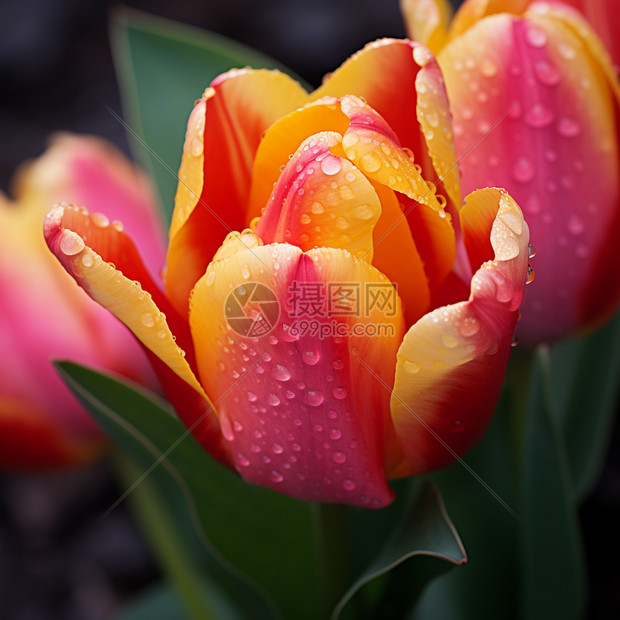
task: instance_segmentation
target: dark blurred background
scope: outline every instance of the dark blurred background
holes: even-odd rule
[[[113,617],[122,604],[160,576],[127,506],[122,505],[104,519],[99,518],[121,493],[108,464],[104,462],[77,471],[33,476],[0,474],[0,618],[7,620],[101,620]],[[19,163],[42,153],[49,133],[61,130],[102,135],[128,152],[124,129],[102,103],[120,112],[121,108],[108,41],[107,23],[109,12],[117,4],[107,0],[0,0],[0,190],[10,194],[10,179]],[[405,36],[397,0],[253,0],[197,1],[131,0],[124,5],[227,35],[279,60],[315,86],[321,78],[367,42],[383,36]],[[620,519],[620,456],[617,451],[610,455],[600,483],[581,511],[590,582],[589,618],[615,619],[620,608],[620,570],[614,556],[620,549],[617,530]],[[620,434],[616,428],[613,444],[620,447]]]

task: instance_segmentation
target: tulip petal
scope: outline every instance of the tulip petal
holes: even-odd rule
[[[373,262],[373,229],[381,213],[381,205],[372,185],[360,171],[348,160],[332,153],[340,147],[342,139],[340,134],[333,132],[321,132],[304,141],[286,166],[279,179],[256,227],[256,234],[266,243],[278,242],[293,243],[305,251],[317,246],[346,249],[359,259]]]
[[[353,56],[328,78],[323,85],[310,96],[312,100],[325,96],[344,97],[351,94],[364,99],[368,105],[380,115],[398,137],[399,145],[411,150],[421,168],[423,177],[443,190],[438,178],[446,175],[446,191],[457,209],[460,205],[460,194],[453,189],[458,186],[458,171],[453,166],[456,160],[452,143],[449,106],[442,78],[435,59],[425,46],[406,40],[383,39],[370,44]],[[427,139],[423,133],[431,135],[424,119],[427,114],[433,127],[433,139]]]
[[[529,233],[519,208],[504,190],[482,190],[467,198],[473,210],[478,201],[487,202],[489,191],[499,199],[499,206],[489,235],[495,255],[494,260],[484,263],[472,278],[470,300],[439,308],[425,316],[408,331],[399,350],[395,381],[391,405],[395,429],[408,460],[407,466],[392,472],[394,476],[417,474],[440,468],[459,458],[481,438],[489,422],[498,398],[510,350],[512,334],[516,323],[528,266],[528,249]]]
[[[430,288],[423,261],[414,241],[411,230],[396,197],[395,192],[383,185],[375,183],[374,186],[381,203],[381,216],[374,229],[373,236],[374,255],[372,263],[380,272],[385,274],[395,284],[402,302],[407,325],[411,325],[427,311],[430,303]]]
[[[438,211],[440,206],[434,193],[434,188],[430,187],[421,175],[421,169],[413,165],[413,155],[404,151],[400,146],[398,137],[381,116],[357,97],[348,96],[341,100],[342,111],[350,118],[350,124],[343,138],[342,145],[347,157],[370,178],[421,203],[431,206]]]
[[[452,17],[452,5],[446,0],[401,0],[400,6],[410,39],[420,42],[436,53],[444,44],[447,38],[447,27]]]
[[[33,406],[33,403],[2,396],[0,402],[0,466],[3,470],[16,468],[22,471],[34,471],[45,469],[66,467],[87,462],[97,454],[102,452],[106,444],[103,438],[94,436],[88,437],[74,433],[71,428],[65,427],[49,414],[49,410],[40,410]]]
[[[455,133],[465,192],[490,185],[506,187],[522,208],[532,230],[534,244],[538,246],[536,286],[525,300],[518,337],[528,345],[566,335],[585,322],[609,313],[618,300],[618,287],[611,286],[620,257],[620,247],[614,240],[620,234],[618,129],[617,116],[618,105],[613,93],[610,63],[600,49],[596,52],[590,28],[569,7],[534,3],[526,19],[505,14],[493,15],[476,24],[442,50],[440,58],[453,108]]]
[[[276,120],[304,103],[308,97],[305,90],[291,78],[277,71],[243,69],[229,72],[215,79],[190,117],[186,138],[171,230],[165,281],[166,291],[174,306],[183,317],[187,314],[189,293],[195,283],[204,273],[207,266],[226,235],[245,226],[244,216],[250,188],[253,160],[264,132]]]
[[[165,256],[165,241],[162,224],[151,184],[146,174],[133,164],[119,151],[110,144],[97,137],[62,133],[53,135],[48,148],[42,156],[19,171],[16,184],[16,197],[18,203],[34,210],[39,205],[39,224],[32,229],[40,233],[40,218],[54,204],[64,201],[87,205],[91,213],[104,212],[110,220],[122,219],[126,232],[140,243],[141,254],[153,277],[159,279]]]
[[[348,118],[341,111],[338,98],[326,97],[296,110],[275,122],[267,131],[258,148],[255,159],[249,203],[246,219],[248,222],[261,215],[262,210],[267,204],[274,187],[289,160],[303,142],[311,136],[326,131],[332,131],[343,135],[349,123]]]
[[[185,324],[176,317],[174,311],[149,277],[132,242],[123,232],[119,222],[109,225],[96,214],[89,215],[85,209],[69,205],[59,205],[50,212],[45,221],[44,234],[48,246],[65,269],[88,295],[124,323],[152,356],[162,363],[154,366],[173,405],[191,403],[194,408],[179,407],[179,413],[196,422],[196,407],[200,408],[201,425],[193,430],[195,435],[209,445],[211,453],[220,460],[226,460],[226,446],[222,444],[216,415],[211,411],[213,407],[185,357],[193,358],[192,344]],[[172,377],[161,370],[172,371]],[[165,308],[168,317],[160,309]],[[171,324],[176,332],[173,336]],[[114,260],[118,268],[109,260]],[[182,380],[175,379],[174,374]]]
[[[194,289],[190,311],[190,324],[197,349],[199,374],[207,390],[217,399],[223,434],[230,444],[236,468],[244,479],[301,499],[379,507],[388,504],[394,495],[385,482],[384,460],[394,458],[395,444],[389,416],[389,391],[372,380],[360,381],[362,370],[354,351],[379,372],[384,382],[391,386],[395,355],[404,328],[396,294],[390,282],[365,261],[360,261],[344,250],[317,248],[304,253],[297,247],[282,243],[239,251],[213,263]],[[375,307],[366,317],[346,302],[345,289],[362,293],[362,285],[389,295],[396,305],[388,309]],[[354,326],[384,323],[390,332],[383,336],[345,335]],[[332,313],[342,308],[350,313],[312,316],[333,299]],[[318,291],[330,285],[341,287],[328,293]],[[273,329],[257,336],[256,326]],[[340,324],[341,336],[331,333]]]
[[[417,165],[413,164],[406,152],[398,144],[398,139],[392,130],[378,114],[356,97],[343,97],[341,104],[342,110],[351,120],[342,142],[345,153],[349,159],[372,179],[403,195],[404,213],[409,223],[416,246],[422,257],[431,286],[439,286],[452,268],[455,252],[454,232],[449,214],[444,210],[445,198],[440,202],[434,191],[434,187],[424,180]]]

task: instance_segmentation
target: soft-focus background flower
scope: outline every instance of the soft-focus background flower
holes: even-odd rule
[[[98,518],[121,495],[104,464],[63,476],[23,477],[3,475],[0,481],[0,616],[9,620],[84,620],[108,618],[123,601],[157,574],[123,505],[104,520]],[[107,12],[114,3],[108,0],[85,3],[79,0],[4,0],[0,8],[0,77],[4,91],[0,103],[0,134],[4,143],[0,155],[0,188],[7,193],[10,178],[21,161],[40,155],[51,132],[65,130],[100,134],[126,149],[125,130],[102,104],[121,111],[107,38]],[[244,42],[284,62],[313,85],[365,43],[381,36],[405,36],[397,1],[346,0],[336,3],[329,0],[267,0],[259,3],[246,0],[200,3],[189,0],[132,0],[126,5],[215,31]],[[582,510],[590,583],[589,618],[610,618],[618,607],[620,571],[609,554],[609,542],[617,539],[617,524],[620,519],[620,455],[617,450],[609,456],[603,477]],[[619,429],[615,430],[614,445],[620,445]],[[196,85],[197,98],[206,84]]]

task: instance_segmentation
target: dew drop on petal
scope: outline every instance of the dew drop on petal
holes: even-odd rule
[[[527,157],[521,157],[517,159],[512,171],[513,177],[517,182],[523,183],[527,183],[533,179],[535,172],[534,167],[532,163]]]
[[[342,400],[346,398],[348,393],[347,392],[346,388],[342,387],[338,387],[333,389],[332,393],[335,399]]]
[[[82,238],[77,233],[66,230],[62,234],[60,240],[60,249],[66,256],[72,256],[79,253],[85,248],[85,244]]]
[[[289,370],[283,365],[278,364],[272,369],[272,374],[273,378],[279,381],[288,381],[291,377]]]
[[[340,158],[330,154],[329,154],[320,162],[321,170],[325,175],[332,176],[339,173],[342,168],[342,164]]]
[[[361,167],[367,172],[372,173],[378,171],[381,167],[381,160],[377,154],[371,151],[367,153],[361,158],[360,163]]]
[[[146,312],[141,315],[140,319],[142,324],[146,327],[154,327],[155,323],[155,321],[152,313],[150,312]]]
[[[308,390],[306,393],[306,398],[305,400],[307,404],[313,407],[317,407],[321,405],[324,401],[324,397],[322,392],[318,390]]]

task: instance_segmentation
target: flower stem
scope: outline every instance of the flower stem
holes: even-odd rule
[[[218,616],[205,594],[205,588],[201,581],[201,573],[195,565],[195,561],[190,557],[170,515],[164,498],[150,479],[146,478],[133,490],[129,497],[134,512],[149,543],[151,549],[163,570],[176,590],[189,619],[194,620],[217,620]],[[116,468],[122,480],[131,484],[143,473],[126,457],[121,455],[115,460]]]
[[[347,589],[351,582],[351,576],[349,538],[349,525],[346,505],[321,503],[316,505],[316,528],[319,580],[322,585],[324,617],[329,618],[334,608]]]

